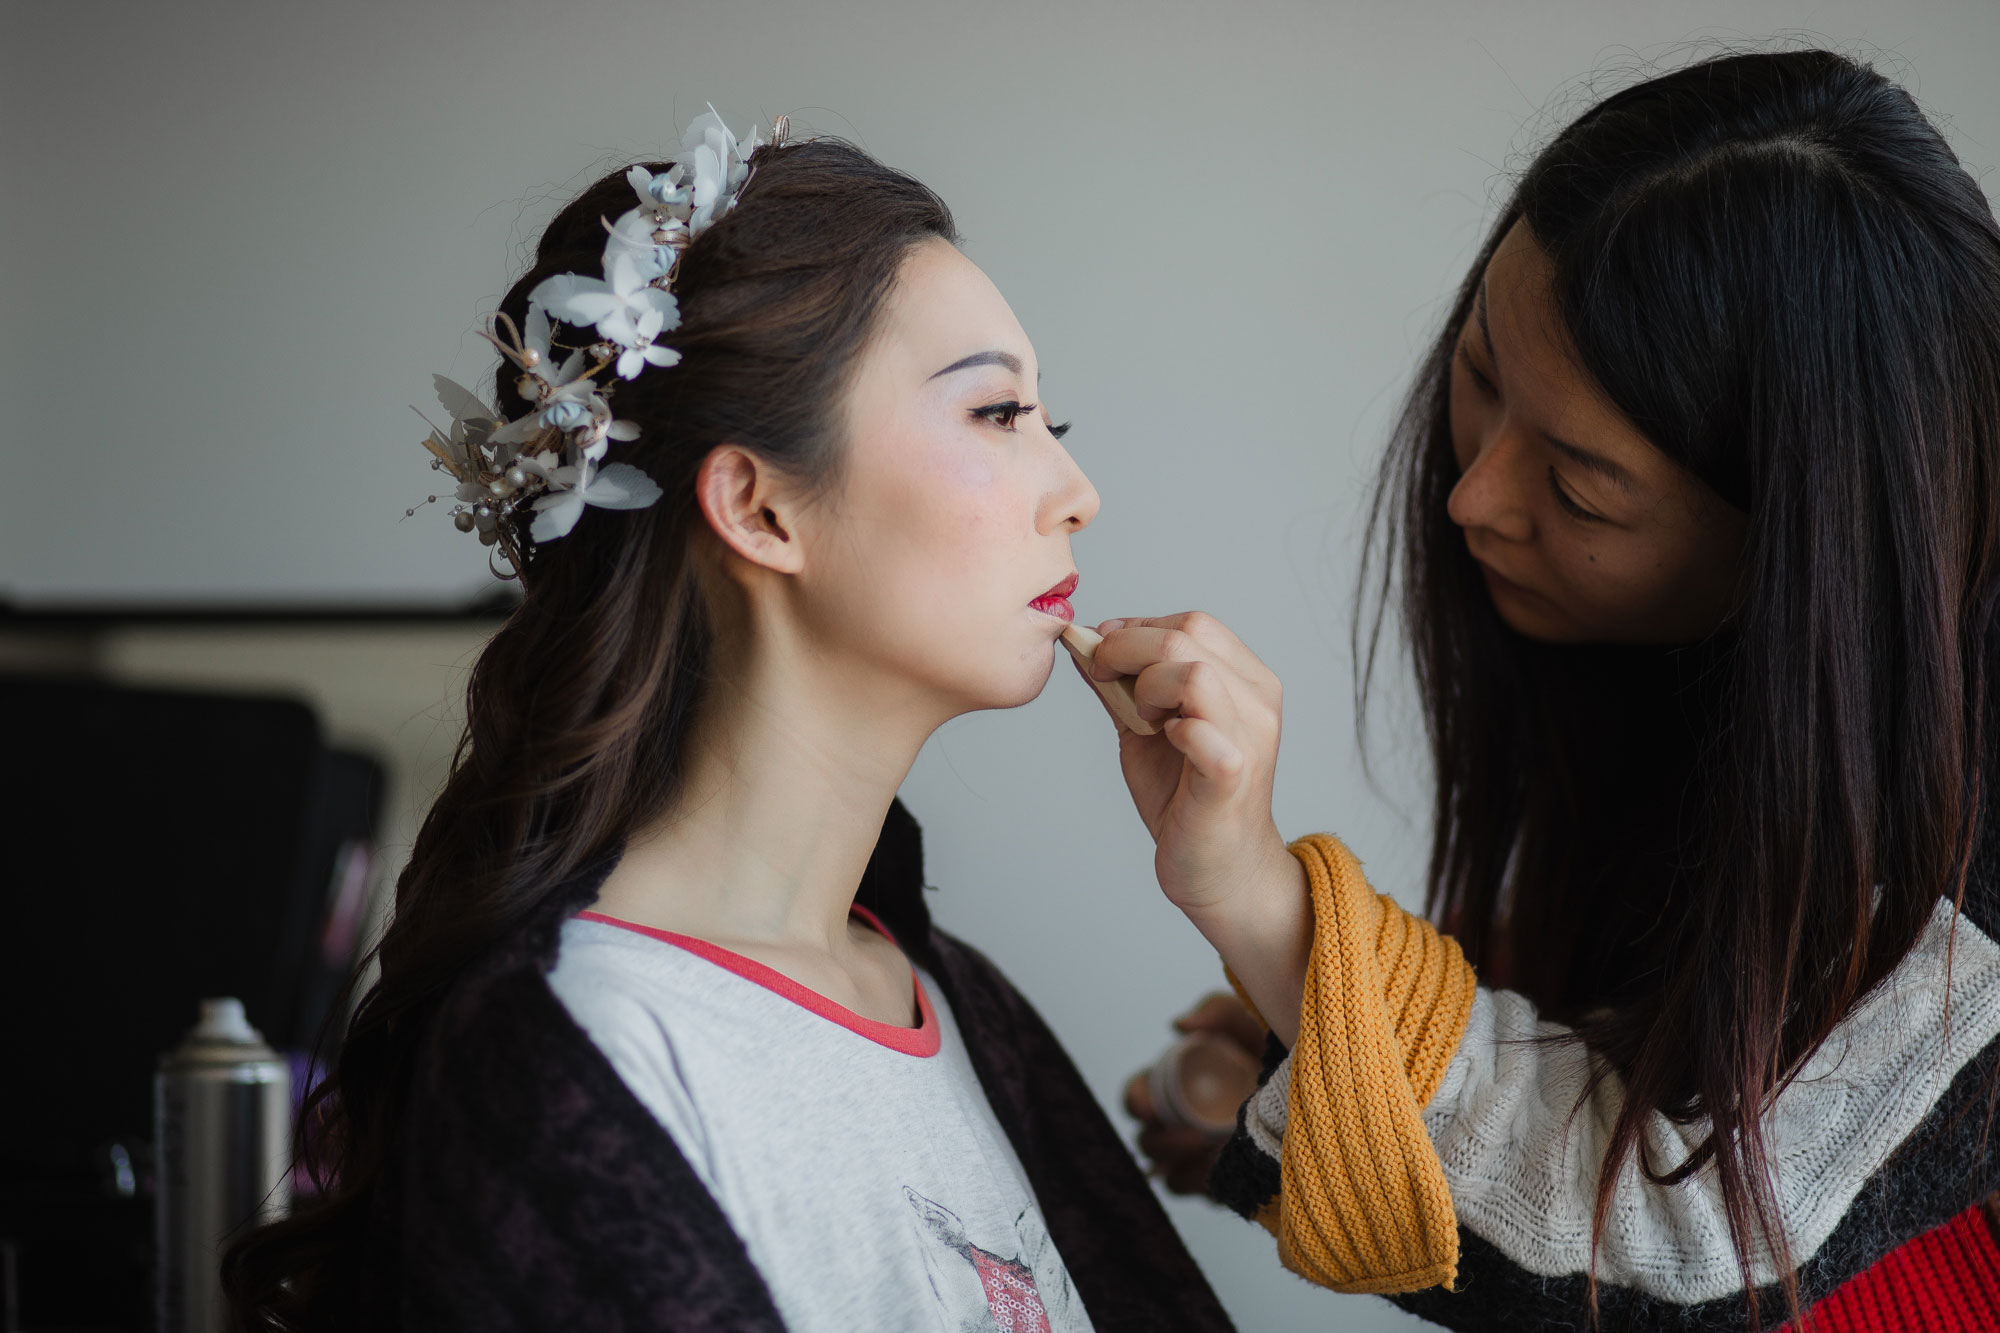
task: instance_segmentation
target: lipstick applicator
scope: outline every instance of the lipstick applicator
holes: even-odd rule
[[[1105,702],[1120,725],[1136,734],[1153,735],[1159,732],[1160,724],[1145,720],[1140,714],[1133,690],[1134,677],[1122,676],[1110,681],[1100,681],[1089,675],[1097,649],[1104,639],[1093,630],[1072,622],[1062,631],[1061,640]]]

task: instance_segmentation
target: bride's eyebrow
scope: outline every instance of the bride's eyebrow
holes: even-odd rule
[[[966,369],[989,365],[1000,366],[1017,375],[1021,373],[1023,366],[1021,359],[1005,351],[989,350],[976,353],[961,359],[933,374],[929,379],[934,379]]]

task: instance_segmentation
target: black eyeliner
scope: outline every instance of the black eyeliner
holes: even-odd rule
[[[1015,422],[1020,416],[1034,412],[1034,405],[1024,405],[1013,399],[972,409],[972,415],[991,421],[1005,429],[1013,429]]]

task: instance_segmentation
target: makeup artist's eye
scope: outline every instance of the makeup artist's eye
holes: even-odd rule
[[[1586,509],[1571,497],[1562,483],[1555,467],[1550,466],[1548,475],[1551,488],[1560,507],[1575,518],[1588,521],[1603,521],[1601,516]]]
[[[1495,385],[1475,364],[1471,357],[1468,345],[1462,342],[1459,346],[1457,359],[1463,366],[1479,391],[1489,397],[1495,396],[1497,392]]]
[[[988,420],[1006,430],[1013,430],[1017,419],[1024,415],[1030,415],[1037,409],[1035,404],[1024,404],[1010,400],[973,409],[972,416]]]

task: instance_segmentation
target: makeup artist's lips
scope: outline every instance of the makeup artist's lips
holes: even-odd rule
[[[1517,597],[1536,597],[1533,592],[1498,573],[1493,567],[1474,556],[1475,560],[1479,565],[1490,591],[1497,594],[1510,594]]]
[[[1080,580],[1077,574],[1073,573],[1030,603],[1030,608],[1066,622],[1074,622],[1074,611],[1067,599],[1076,589]]]

